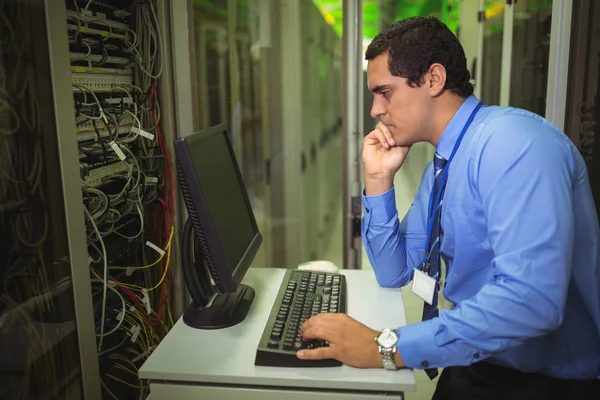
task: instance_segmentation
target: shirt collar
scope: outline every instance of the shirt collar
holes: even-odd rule
[[[465,100],[448,124],[441,136],[435,150],[445,159],[448,160],[451,154],[455,144],[463,128],[470,116],[472,112],[479,103],[479,99],[473,95],[472,95],[465,99]]]

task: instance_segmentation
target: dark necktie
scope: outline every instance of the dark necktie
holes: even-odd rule
[[[440,224],[441,220],[441,211],[445,186],[440,188],[444,168],[447,162],[443,157],[436,152],[434,156],[434,176],[433,193],[434,195],[441,189],[440,199],[438,203],[433,202],[430,212],[433,216],[432,227],[429,250],[429,267],[427,273],[437,281],[436,289],[434,293],[432,306],[425,302],[423,312],[423,320],[425,321],[438,316],[438,295],[440,274],[441,270],[440,265],[440,247],[443,235]],[[425,371],[431,379],[436,377],[438,373],[438,369],[426,369]]]

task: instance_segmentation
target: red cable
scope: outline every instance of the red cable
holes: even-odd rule
[[[154,317],[148,314],[145,307],[134,293],[120,282],[113,280],[116,285],[135,303],[137,309],[138,309],[145,319],[153,325],[159,324],[159,317]],[[104,279],[102,274],[98,274],[100,279]]]
[[[173,169],[165,143],[161,128],[157,122],[155,108],[157,86],[153,85],[150,91],[151,115],[156,131],[160,148],[165,158],[165,179],[166,201],[159,199],[160,203],[163,207],[164,211],[164,217],[165,229],[163,232],[159,227],[159,237],[164,235],[165,241],[169,237],[174,221],[174,206],[175,188],[173,182]],[[157,315],[162,317],[164,303],[170,298],[170,285],[171,287],[170,270],[167,274],[164,284],[161,286],[159,294],[159,308]]]

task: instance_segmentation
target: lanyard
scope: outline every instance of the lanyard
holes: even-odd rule
[[[427,237],[425,245],[425,249],[426,249],[423,261],[426,264],[429,258],[430,244],[434,218],[440,206],[441,195],[444,189],[447,179],[450,164],[456,153],[466,132],[472,123],[477,113],[482,106],[482,102],[480,101],[472,112],[464,126],[455,144],[452,152],[448,160],[441,173],[440,183],[435,194],[432,189],[429,201],[427,224]],[[436,208],[432,211],[432,205],[436,203]],[[435,198],[435,203],[433,202]]]

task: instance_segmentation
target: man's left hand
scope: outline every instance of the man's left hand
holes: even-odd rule
[[[310,350],[300,350],[297,354],[298,358],[310,360],[327,359],[333,358],[345,364],[359,368],[382,368],[382,359],[374,338],[380,333],[362,324],[345,314],[323,313],[309,319],[302,325],[301,330],[303,340],[324,340],[329,343],[329,347],[322,347]]]

